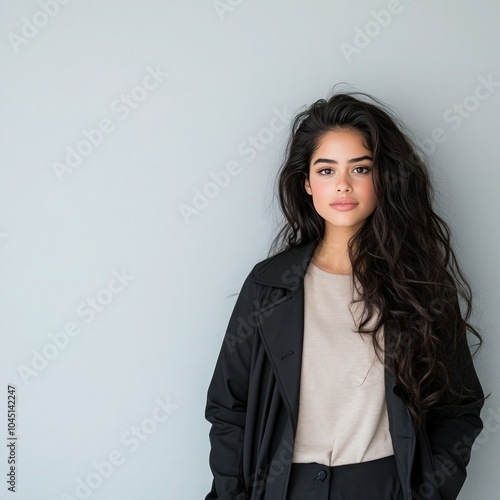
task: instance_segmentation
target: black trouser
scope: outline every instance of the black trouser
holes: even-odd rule
[[[292,463],[287,496],[287,500],[403,500],[403,493],[396,466],[395,455],[358,463],[333,466],[328,466],[314,462],[310,463]]]

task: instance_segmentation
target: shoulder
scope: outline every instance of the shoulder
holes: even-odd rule
[[[276,262],[283,258],[284,255],[290,253],[290,249],[287,249],[266,258],[262,260],[257,262],[253,267],[250,273],[252,277],[256,276],[260,276],[265,270],[271,266]]]
[[[283,288],[292,289],[296,286],[299,281],[303,279],[304,275],[316,246],[316,242],[311,241],[306,243],[282,250],[275,254],[259,261],[253,267],[247,279],[259,284]]]

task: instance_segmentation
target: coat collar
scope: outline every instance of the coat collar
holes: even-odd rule
[[[252,278],[254,281],[262,284],[294,290],[301,285],[308,266],[319,240],[314,240],[281,252],[276,255],[265,260],[258,264]]]

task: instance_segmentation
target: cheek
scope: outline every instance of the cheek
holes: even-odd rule
[[[314,199],[315,198],[318,202],[319,201],[330,198],[331,196],[331,186],[328,185],[328,183],[323,183],[320,182],[316,183],[312,186]]]
[[[364,198],[365,202],[373,205],[376,204],[376,196],[374,188],[373,183],[369,182],[371,183],[367,183],[360,186],[358,191],[363,198]]]

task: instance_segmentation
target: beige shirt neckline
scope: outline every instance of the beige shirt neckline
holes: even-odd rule
[[[310,262],[311,266],[308,268],[313,272],[318,273],[318,272],[336,277],[350,279],[352,278],[352,273],[348,274],[334,273],[324,270],[319,267],[311,260]]]

